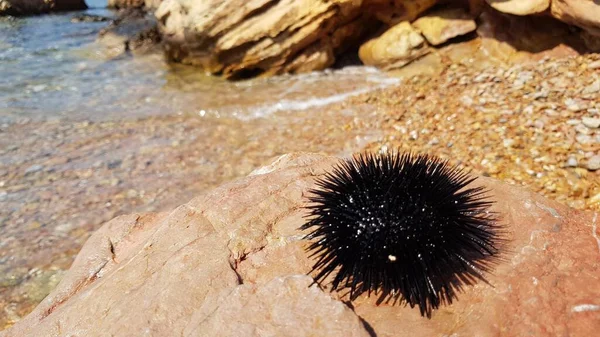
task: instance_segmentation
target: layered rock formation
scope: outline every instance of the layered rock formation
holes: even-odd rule
[[[440,336],[444,335],[487,336],[507,335],[512,336],[593,336],[600,325],[600,242],[598,230],[600,218],[596,213],[576,211],[520,188],[512,187],[492,179],[480,178],[475,182],[490,187],[494,206],[508,232],[509,246],[502,261],[488,280],[464,289],[455,303],[435,311],[431,320],[423,319],[416,310],[400,305],[375,304],[376,299],[363,296],[347,305],[345,292],[331,293],[315,285],[307,274],[313,262],[305,251],[306,245],[298,228],[304,221],[305,192],[314,185],[314,179],[337,162],[336,158],[304,154],[282,156],[271,165],[258,170],[248,177],[225,185],[167,213],[124,215],[107,223],[90,238],[61,283],[31,314],[0,336],[113,335],[117,336],[160,335],[210,336]]]
[[[551,17],[584,30],[582,38],[589,47],[600,45],[600,4],[593,0],[521,0],[517,1],[483,0],[446,1],[430,0],[337,0],[329,1],[321,0],[283,1],[261,0],[246,1],[234,0],[165,0],[161,4],[156,12],[166,44],[167,54],[173,61],[198,65],[210,72],[228,77],[240,77],[301,72],[331,67],[338,55],[348,50],[355,50],[368,39],[375,38],[361,47],[360,55],[364,63],[390,68],[399,67],[421,57],[430,45],[441,45],[450,39],[475,31],[475,21],[482,12],[493,12],[521,16],[544,16]],[[413,29],[422,32],[428,42],[421,44],[416,37],[391,42],[390,37],[413,36],[409,31]],[[410,27],[411,23],[425,14],[429,19],[418,19],[418,27]],[[383,48],[381,44],[387,44],[389,51]]]
[[[11,15],[15,16],[39,14],[57,11],[80,10],[88,8],[84,0],[0,0],[0,16],[5,15]]]

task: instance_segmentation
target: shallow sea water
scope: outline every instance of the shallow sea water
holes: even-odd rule
[[[133,57],[126,55],[110,58],[101,45],[94,43],[99,32],[108,22],[70,22],[81,11],[24,18],[0,18],[0,121],[9,122],[19,119],[83,119],[104,120],[178,113],[212,113],[232,115],[244,118],[264,117],[276,111],[304,109],[313,106],[322,106],[365,91],[395,83],[398,79],[390,78],[372,69],[361,67],[350,67],[343,70],[238,82],[234,83],[206,75],[197,69],[180,65],[167,65],[159,53]],[[99,1],[84,13],[114,18],[115,13],[99,7],[103,3]]]
[[[98,32],[109,22],[70,22],[81,11],[22,18],[0,18],[0,330],[13,324],[35,307],[61,279],[80,247],[94,230],[112,217],[133,212],[167,210],[212,187],[244,175],[286,152],[305,151],[344,155],[358,151],[381,135],[376,127],[362,128],[372,112],[360,107],[335,105],[353,96],[398,84],[402,80],[367,67],[353,66],[340,69],[299,75],[231,82],[207,75],[193,67],[167,64],[160,53],[112,56],[96,41]],[[116,14],[104,8],[105,1],[95,0],[84,13],[112,17]]]

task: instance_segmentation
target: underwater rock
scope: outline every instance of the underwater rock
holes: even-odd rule
[[[501,261],[487,278],[490,283],[478,282],[459,291],[458,300],[435,311],[430,320],[421,317],[418,310],[392,302],[376,305],[377,296],[362,295],[349,306],[339,300],[347,300],[347,291],[329,293],[327,284],[312,285],[308,274],[314,262],[305,251],[307,244],[298,228],[305,222],[306,191],[314,186],[315,178],[332,169],[338,158],[307,154],[289,154],[243,178],[221,186],[169,212],[121,216],[107,223],[92,235],[59,285],[32,313],[0,336],[108,335],[135,336],[150,332],[154,335],[215,336],[259,336],[267,334],[281,336],[435,336],[456,334],[469,336],[526,335],[547,335],[592,336],[600,322],[600,284],[596,281],[600,270],[599,217],[597,213],[577,211],[522,188],[511,186],[493,179],[481,177],[472,184],[486,186],[496,204],[492,208],[506,228],[509,242]]]
[[[101,30],[98,37],[97,42],[105,48],[105,54],[110,58],[114,58],[119,56],[126,52],[141,53],[153,50],[160,43],[160,39],[155,18],[139,8],[132,8],[120,12],[118,18],[114,20],[106,27]]]

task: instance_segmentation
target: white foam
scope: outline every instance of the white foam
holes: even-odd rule
[[[377,85],[354,90],[325,97],[319,97],[306,99],[290,100],[284,99],[274,104],[265,105],[250,109],[249,114],[238,114],[238,118],[245,120],[265,117],[280,111],[296,111],[305,110],[311,108],[326,106],[335,103],[341,102],[351,97],[388,87],[388,86],[395,85],[401,82],[401,79],[397,78],[383,78],[379,79],[370,78],[369,80],[374,82],[377,81]]]
[[[575,306],[570,310],[573,312],[578,312],[595,311],[599,311],[600,309],[600,305],[588,304],[583,304]]]

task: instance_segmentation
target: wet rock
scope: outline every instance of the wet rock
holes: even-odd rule
[[[84,22],[103,22],[111,20],[110,18],[102,16],[97,15],[83,14],[79,14],[81,15],[76,15],[71,18],[71,22],[75,23]]]
[[[550,7],[552,16],[564,22],[578,26],[597,36],[600,36],[600,3],[596,0],[553,0]]]
[[[444,9],[432,12],[416,20],[412,25],[421,32],[430,44],[435,45],[442,44],[455,37],[467,34],[476,30],[476,24],[470,14],[466,12],[461,8],[455,8],[451,9]]]
[[[37,164],[36,164],[29,167],[25,170],[25,175],[33,174],[42,171],[44,168],[44,166]]]
[[[550,0],[485,0],[490,6],[499,11],[504,13],[516,15],[526,15],[537,14],[543,12],[549,8],[550,4]]]
[[[160,41],[156,20],[153,16],[140,9],[130,9],[120,13],[118,18],[113,21],[110,25],[100,31],[97,41],[106,49],[106,55],[110,58],[117,57],[127,52],[142,53],[152,50],[159,45]]]
[[[86,9],[87,7],[84,0],[0,0],[0,16],[7,15],[18,16],[42,14],[44,13],[61,11],[78,10]]]
[[[399,68],[430,52],[430,50],[422,35],[407,22],[403,22],[391,28],[380,36],[367,42],[360,47],[359,52],[359,57],[364,64],[376,66],[386,69],[390,69]]]
[[[506,228],[510,247],[488,280],[463,289],[455,302],[435,311],[431,320],[421,318],[417,310],[390,303],[375,304],[377,298],[364,295],[353,301],[351,309],[339,300],[347,300],[345,292],[331,293],[311,284],[311,278],[307,276],[313,262],[305,251],[306,245],[298,228],[304,221],[304,191],[314,186],[314,179],[330,169],[339,159],[307,154],[293,154],[284,156],[247,177],[222,186],[168,213],[122,216],[107,223],[92,235],[59,285],[32,313],[0,336],[106,335],[140,335],[149,330],[158,335],[258,336],[257,331],[279,336],[321,336],[325,330],[328,336],[434,336],[458,334],[472,336],[519,335],[543,335],[549,331],[576,336],[592,336],[600,322],[598,302],[600,287],[595,277],[600,271],[600,253],[595,231],[599,220],[597,213],[577,211],[528,191],[487,178],[479,178],[474,184],[485,185],[496,202],[493,208]]]

